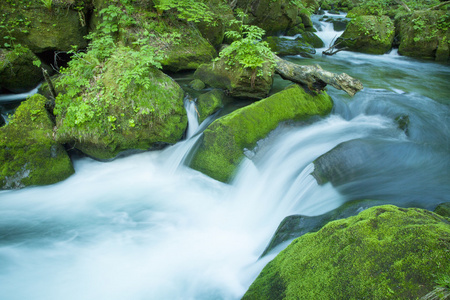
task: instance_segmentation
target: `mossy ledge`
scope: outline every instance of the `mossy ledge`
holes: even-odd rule
[[[243,300],[260,299],[417,299],[432,291],[437,277],[450,273],[450,224],[449,219],[426,210],[414,208],[406,209],[387,205],[367,209],[356,216],[328,223],[318,232],[305,234],[294,241],[272,261],[265,267],[244,296]]]
[[[191,167],[211,177],[223,182],[229,182],[243,157],[244,148],[253,148],[258,140],[266,137],[268,133],[276,128],[280,122],[288,120],[304,120],[315,115],[327,115],[331,110],[333,105],[331,99],[325,92],[314,96],[307,93],[300,87],[295,84],[286,89],[269,97],[237,110],[230,114],[216,120],[205,130],[198,149],[191,162]]]
[[[4,127],[0,128],[0,189],[10,189],[21,188],[32,185],[43,185],[56,183],[65,179],[74,173],[74,171],[71,161],[64,148],[55,142],[52,136],[52,132],[53,124],[44,106],[47,99],[41,95],[36,94],[24,102],[19,106],[9,124]]]

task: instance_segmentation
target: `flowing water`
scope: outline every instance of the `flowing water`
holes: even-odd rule
[[[322,57],[319,50],[314,59],[290,58],[301,64],[318,63],[331,72],[345,72],[361,80],[366,87],[353,98],[340,91],[328,88],[336,106],[330,116],[305,123],[283,123],[256,147],[246,151],[246,156],[232,184],[223,184],[183,165],[201,132],[214,117],[198,125],[191,101],[185,99],[190,125],[186,140],[164,150],[138,154],[106,163],[98,162],[88,158],[74,158],[75,174],[63,182],[49,186],[0,192],[0,298],[5,300],[102,299],[239,299],[263,267],[280,249],[263,258],[259,258],[281,220],[290,214],[319,215],[338,207],[347,201],[358,199],[375,199],[399,205],[432,208],[442,201],[450,201],[449,85],[450,66],[401,57],[394,53],[378,56],[341,52],[331,57]],[[319,186],[310,174],[314,168],[312,161],[342,143],[355,140],[364,142],[373,153],[352,165],[352,174],[346,182],[334,187],[329,183]],[[399,128],[394,118],[406,114],[410,121],[407,133]],[[338,34],[323,24],[321,36],[334,36]],[[277,78],[277,84],[286,84]]]

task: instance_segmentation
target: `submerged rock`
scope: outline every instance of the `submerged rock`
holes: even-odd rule
[[[129,48],[119,48],[101,67],[93,65],[92,76],[95,76],[95,80],[80,78],[76,70],[64,76],[72,76],[74,81],[81,80],[89,82],[90,86],[77,95],[60,94],[57,98],[55,110],[56,114],[56,139],[61,143],[69,143],[91,157],[102,160],[112,159],[124,151],[156,149],[168,144],[173,144],[181,139],[187,126],[187,116],[183,104],[184,93],[180,86],[171,78],[154,67],[149,67],[142,75],[133,77],[133,81],[127,84],[125,91],[122,82],[130,79],[131,65],[127,63],[131,58],[127,57],[130,53]]]
[[[254,70],[237,65],[229,66],[222,57],[220,60],[207,64],[203,64],[194,72],[194,77],[201,80],[212,87],[228,90],[231,96],[236,97],[244,97],[261,99],[267,96],[272,86],[274,71],[274,66],[269,62],[264,63],[262,68]]]
[[[289,216],[283,219],[265,250],[261,256],[264,256],[279,245],[284,242],[292,240],[310,232],[315,232],[319,230],[328,223],[332,221],[341,219],[356,215],[366,209],[371,207],[385,204],[384,201],[372,200],[358,200],[346,203],[338,208],[322,215],[316,216],[311,216],[295,215]]]
[[[434,211],[436,213],[440,215],[445,217],[450,218],[450,202],[445,202],[447,203],[442,203],[438,205]]]
[[[0,189],[14,189],[32,185],[39,185],[52,184],[63,180],[70,176],[74,171],[71,161],[64,148],[53,140],[53,124],[45,108],[46,98],[38,94],[31,97],[19,106],[9,124],[0,129]]]
[[[306,57],[311,57],[311,55],[316,53],[314,47],[310,44],[306,42],[300,37],[294,39],[272,36],[266,38],[266,42],[267,41],[271,50],[281,56],[290,55],[300,55]]]
[[[307,94],[300,86],[294,85],[269,97],[237,110],[213,122],[204,132],[197,151],[194,155],[190,166],[195,169],[211,177],[224,182],[229,182],[243,157],[244,148],[251,149],[255,146],[257,141],[267,136],[269,132],[276,128],[280,122],[290,120],[303,120],[316,115],[326,115],[331,111],[332,105],[331,98],[325,93],[314,96]]]
[[[407,56],[416,57],[441,61],[447,61],[449,57],[449,49],[450,31],[448,28],[448,24],[450,21],[450,16],[443,11],[420,11],[401,17],[396,20],[396,29],[399,41],[400,41],[399,50],[399,54]]]
[[[196,103],[199,115],[199,123],[203,122],[206,118],[216,112],[224,106],[224,101],[225,95],[222,90],[215,89],[199,96]]]
[[[0,87],[8,90],[14,93],[19,93],[28,91],[36,87],[43,79],[42,72],[40,68],[33,64],[33,61],[38,61],[39,59],[27,48],[21,46],[17,46],[12,50],[0,49]]]
[[[345,219],[331,222],[315,233],[306,234],[295,240],[271,262],[267,264],[258,277],[252,284],[242,299],[366,299],[414,299],[422,297],[434,288],[436,279],[450,273],[450,223],[448,219],[423,209],[404,209],[389,205],[369,208],[356,216]]]
[[[347,48],[348,50],[372,54],[383,54],[387,52],[391,49],[394,38],[394,34],[395,30],[394,25],[390,18],[386,16],[359,16],[350,20],[346,29],[342,35],[336,40],[335,45],[339,48]]]

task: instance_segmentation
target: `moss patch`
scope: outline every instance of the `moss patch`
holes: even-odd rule
[[[199,115],[199,123],[203,122],[207,117],[213,114],[223,107],[224,96],[225,96],[223,91],[216,89],[213,90],[199,96],[196,103]]]
[[[34,95],[19,106],[9,124],[0,129],[0,189],[5,189],[20,188],[31,185],[42,185],[55,183],[65,179],[74,173],[70,159],[63,147],[55,142],[52,136],[53,132],[53,124],[49,117],[45,107],[46,98],[40,95]]]
[[[328,223],[319,232],[306,234],[295,240],[271,262],[263,270],[242,299],[274,299],[280,295],[285,299],[415,299],[434,289],[435,276],[450,273],[450,227],[448,219],[422,209],[404,209],[388,205],[368,209],[353,217]],[[274,283],[282,289],[273,288]]]
[[[283,91],[238,110],[215,121],[205,130],[198,150],[192,160],[191,167],[225,183],[232,178],[236,168],[243,158],[243,148],[253,148],[258,140],[262,139],[271,131],[277,127],[280,122],[288,120],[303,120],[315,115],[326,115],[331,111],[332,105],[331,98],[325,93],[315,96],[308,94],[301,88],[295,85]]]

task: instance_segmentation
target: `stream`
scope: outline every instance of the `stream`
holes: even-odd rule
[[[384,200],[386,204],[433,209],[438,204],[450,200],[450,84],[450,66],[399,56],[395,50],[388,54],[377,56],[342,51],[333,56],[321,56],[326,47],[318,50],[313,59],[294,56],[287,59],[300,64],[318,64],[327,70],[339,73],[344,72],[362,81],[365,88],[352,97],[329,86],[328,91],[335,104],[331,115],[304,123],[283,123],[253,149],[248,150],[236,176],[231,184],[220,183],[184,165],[202,131],[215,117],[210,117],[199,126],[192,100],[185,99],[189,120],[189,129],[185,140],[163,150],[142,153],[104,163],[84,157],[74,158],[75,175],[55,185],[0,192],[0,299],[5,300],[81,300],[106,299],[110,300],[179,299],[239,299],[262,269],[286,244],[264,257],[260,257],[281,221],[287,216],[295,214],[314,216],[328,212],[351,200],[366,199]],[[338,145],[350,141],[363,141],[373,153],[352,165],[352,172],[344,183],[334,186],[330,182],[319,186],[310,174],[314,168],[313,161]],[[321,26],[318,34],[327,46],[339,33],[315,16],[314,23]],[[401,130],[395,120],[398,116],[409,116],[408,131]],[[274,89],[287,84],[277,76]]]

